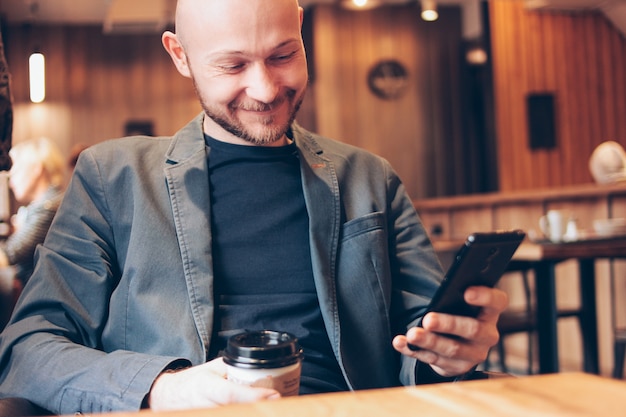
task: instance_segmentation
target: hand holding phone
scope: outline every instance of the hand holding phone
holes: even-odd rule
[[[452,264],[445,276],[440,286],[432,299],[426,312],[434,312],[471,317],[477,317],[481,307],[467,304],[464,299],[464,293],[469,286],[483,286],[494,287],[505,271],[512,257],[526,235],[522,230],[472,233],[456,255]],[[417,326],[422,324],[421,318]],[[409,346],[415,350],[419,348]]]

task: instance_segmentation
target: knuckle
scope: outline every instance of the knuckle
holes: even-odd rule
[[[447,343],[447,345],[444,350],[443,355],[446,357],[450,358],[454,358],[458,357],[462,349],[462,347],[461,343],[455,340],[451,340],[451,341]]]
[[[481,331],[481,323],[477,320],[470,320],[466,325],[465,327],[465,331],[468,338],[473,339],[477,338],[480,335]]]
[[[499,312],[503,311],[508,307],[509,303],[509,297],[507,293],[503,291],[498,291],[499,297],[496,297],[496,302]]]

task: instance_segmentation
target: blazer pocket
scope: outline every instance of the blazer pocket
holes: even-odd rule
[[[337,293],[338,312],[341,322],[341,347],[344,364],[356,381],[356,386],[361,388],[372,387],[387,378],[362,365],[372,358],[378,358],[386,363],[393,363],[393,358],[389,358],[391,334],[390,312],[391,296],[391,276],[390,271],[387,228],[382,213],[372,213],[343,224],[343,234],[338,253],[336,289]],[[384,372],[396,372],[388,369]]]
[[[383,214],[377,212],[349,221],[343,225],[343,235],[338,254],[337,275],[339,279],[337,283],[339,301],[343,308],[344,314],[350,314],[355,321],[373,313],[383,323],[387,322],[391,291],[391,280],[388,245],[388,236]]]
[[[380,212],[375,212],[364,216],[353,219],[345,223],[342,228],[342,243],[354,237],[371,232],[384,229],[384,215]]]

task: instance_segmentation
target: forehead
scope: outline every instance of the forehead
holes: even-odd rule
[[[292,40],[300,41],[300,11],[296,0],[180,0],[177,12],[177,31],[186,46],[187,52],[209,54],[231,51],[243,53],[262,53]]]

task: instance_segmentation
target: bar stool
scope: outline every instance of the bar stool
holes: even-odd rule
[[[534,359],[533,355],[534,347],[534,336],[536,328],[536,318],[528,273],[528,268],[520,271],[524,297],[524,307],[517,309],[508,309],[501,314],[497,325],[500,336],[497,346],[499,367],[502,372],[508,373],[508,367],[506,363],[505,338],[510,335],[518,333],[527,333],[527,374],[533,374],[533,365]],[[488,361],[485,368],[489,367]]]
[[[509,372],[506,361],[505,338],[513,334],[527,333],[527,364],[526,373],[530,375],[534,373],[534,359],[535,339],[537,328],[537,315],[529,273],[532,268],[523,264],[518,267],[514,267],[507,272],[509,276],[516,276],[512,273],[518,272],[522,282],[524,305],[519,308],[510,308],[504,311],[500,317],[497,325],[500,335],[500,339],[496,347],[498,352],[498,359],[500,370],[505,373]],[[582,336],[581,310],[577,308],[568,309],[562,308],[557,311],[558,318],[577,317]],[[622,348],[626,350],[626,329],[624,332],[624,344]],[[489,369],[490,364],[488,359],[485,364],[485,368]],[[506,276],[502,279],[512,279]]]
[[[622,379],[624,375],[624,364],[626,353],[626,329],[616,329],[614,333],[614,366],[612,374],[613,378]]]
[[[621,379],[624,377],[624,366],[626,355],[626,328],[617,325],[617,311],[616,304],[618,300],[616,295],[617,291],[615,279],[616,276],[614,268],[614,259],[611,259],[609,264],[610,270],[610,281],[612,298],[611,307],[611,316],[614,339],[613,345],[614,353],[614,364],[612,374],[612,378]]]

